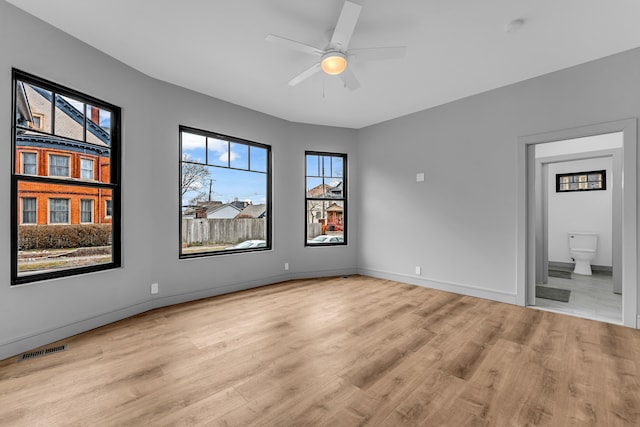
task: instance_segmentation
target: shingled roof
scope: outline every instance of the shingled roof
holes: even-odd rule
[[[266,216],[266,204],[259,204],[255,205],[250,205],[243,209],[235,218],[262,218]]]

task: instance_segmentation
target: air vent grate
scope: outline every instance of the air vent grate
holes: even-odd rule
[[[64,351],[67,349],[67,345],[62,345],[60,346],[52,347],[35,351],[28,352],[23,354],[19,356],[18,361],[22,361],[32,359],[38,357],[44,356],[55,353]]]

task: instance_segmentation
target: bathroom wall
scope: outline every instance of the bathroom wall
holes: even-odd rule
[[[592,261],[592,265],[612,267],[612,157],[601,158],[548,164],[548,225],[549,261],[568,263],[572,262],[570,257],[568,239],[568,233],[574,231],[593,231],[599,234],[596,258]],[[557,193],[555,187],[555,174],[607,169],[607,189],[602,191],[592,191]]]

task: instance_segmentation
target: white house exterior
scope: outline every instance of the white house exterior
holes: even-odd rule
[[[235,206],[231,204],[225,204],[218,207],[212,208],[208,210],[207,215],[207,219],[232,219],[236,217],[241,210]]]

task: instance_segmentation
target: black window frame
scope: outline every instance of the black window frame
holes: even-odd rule
[[[223,134],[182,125],[179,125],[178,135],[179,143],[178,180],[179,187],[178,194],[178,212],[179,224],[178,237],[179,259],[190,259],[232,254],[252,252],[270,251],[273,247],[272,226],[272,147],[269,145],[245,139]],[[209,167],[220,168],[266,174],[266,245],[261,247],[230,249],[225,249],[213,251],[188,253],[183,253],[182,240],[182,195],[180,190],[182,179],[182,168],[183,160],[182,137],[183,132],[220,140],[228,141],[230,144],[235,143],[249,146],[246,149],[250,153],[249,147],[253,146],[259,148],[266,150],[266,171],[262,171],[232,167],[230,155],[227,161],[227,166],[209,163],[193,162]],[[249,156],[248,164],[250,169],[250,158]]]
[[[318,151],[306,150],[304,158],[305,169],[304,184],[305,191],[304,206],[304,242],[305,247],[319,247],[346,246],[348,243],[348,178],[348,155],[345,153],[341,153]],[[343,242],[308,243],[308,205],[309,201],[332,202],[340,201],[343,205]],[[309,175],[307,170],[308,162],[308,156],[337,157],[342,159],[342,197],[309,197],[307,186],[307,179],[314,176]],[[324,173],[320,176],[324,179],[325,175]],[[324,162],[321,162],[324,167]]]
[[[121,268],[121,226],[122,222],[121,201],[122,186],[121,177],[121,108],[102,100],[68,87],[12,67],[11,127],[12,131],[10,165],[11,175],[11,285],[18,285],[58,278],[74,276],[94,272]],[[18,236],[20,200],[18,189],[20,182],[26,182],[67,185],[110,190],[113,209],[111,220],[112,232],[111,261],[87,266],[58,269],[51,271],[37,272],[22,276],[18,276]],[[18,126],[16,122],[17,113],[16,109],[17,91],[18,81],[37,86],[58,95],[68,96],[89,105],[98,107],[110,112],[110,137],[109,141],[110,159],[110,182],[76,180],[68,177],[53,177],[38,175],[24,175],[17,170],[16,161],[17,147],[16,143],[18,131],[24,128]],[[52,123],[50,131],[43,131],[36,128],[28,131],[49,135],[57,136],[53,124],[55,107],[52,102]],[[85,134],[87,125],[85,119]]]

